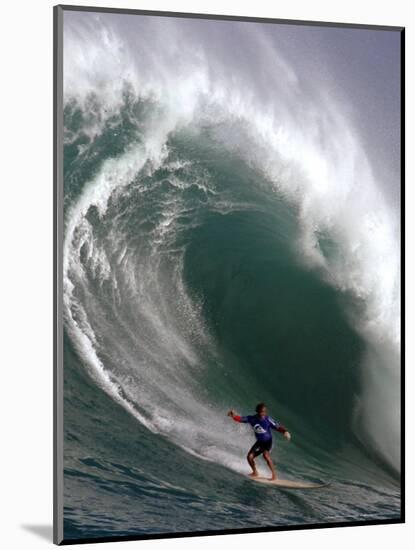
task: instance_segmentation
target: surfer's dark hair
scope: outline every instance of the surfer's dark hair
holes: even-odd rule
[[[261,402],[262,403],[257,404],[255,408],[256,413],[259,414],[262,409],[266,407],[265,403]]]

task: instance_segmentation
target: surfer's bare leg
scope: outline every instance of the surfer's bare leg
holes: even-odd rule
[[[273,480],[277,478],[275,469],[269,452],[268,451],[264,451],[263,454],[263,456],[268,466],[271,471],[272,475],[271,479]]]
[[[258,476],[258,472],[257,471],[255,462],[254,458],[254,454],[251,452],[249,452],[247,456],[247,460],[252,469],[252,473],[248,475],[254,477]]]

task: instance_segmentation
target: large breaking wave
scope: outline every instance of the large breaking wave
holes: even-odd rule
[[[397,219],[382,195],[359,137],[334,97],[317,81],[307,82],[284,58],[257,24],[140,18],[131,23],[125,16],[112,16],[110,21],[96,14],[65,15],[64,51],[65,149],[64,313],[66,330],[94,381],[151,431],[162,435],[194,455],[242,472],[248,439],[243,432],[235,439],[235,428],[223,414],[230,405],[243,409],[264,398],[310,449],[359,444],[398,471],[400,442],[399,394],[400,378],[399,229]]]

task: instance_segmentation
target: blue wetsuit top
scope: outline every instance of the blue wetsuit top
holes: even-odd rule
[[[249,423],[252,427],[254,431],[257,441],[263,442],[268,441],[272,439],[272,435],[271,430],[273,429],[282,433],[287,431],[285,427],[277,421],[273,420],[270,416],[261,417],[258,415],[254,415],[242,416],[236,415],[233,417],[235,421],[245,423]]]

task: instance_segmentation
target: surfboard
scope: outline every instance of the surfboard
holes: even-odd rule
[[[268,478],[259,476],[260,477],[255,477],[247,476],[252,480],[256,482],[271,486],[282,488],[291,489],[316,489],[326,487],[331,483],[327,482],[316,483],[312,482],[291,480],[283,479],[279,479],[272,480]]]

